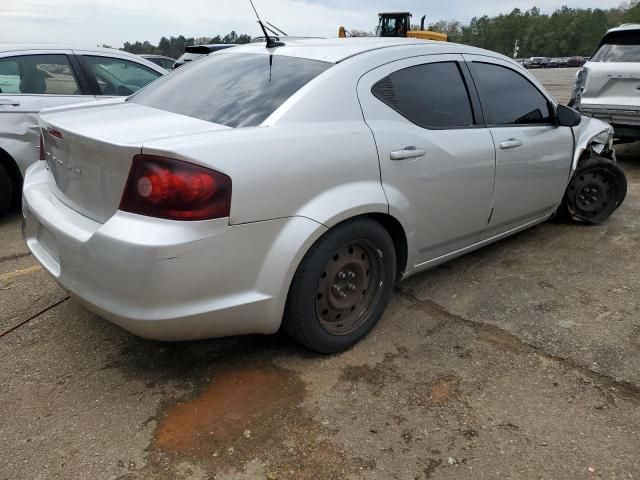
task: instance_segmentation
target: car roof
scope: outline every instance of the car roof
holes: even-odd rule
[[[622,31],[639,30],[640,30],[640,24],[624,24],[617,27],[608,30],[607,33]]]
[[[100,53],[112,55],[116,55],[120,57],[129,58],[133,61],[140,63],[153,69],[161,73],[166,73],[167,70],[141,56],[137,55],[121,50],[110,48],[95,47],[71,44],[51,43],[0,43],[0,55],[5,53],[18,52],[57,50],[75,50],[79,51]]]
[[[165,56],[166,55],[152,54],[140,54],[141,57],[146,58],[162,58],[166,59],[175,60],[171,57]]]
[[[252,43],[232,48],[233,53],[259,53],[299,57],[333,63],[337,63],[352,57],[379,49],[415,45],[424,47],[430,54],[447,53],[487,54],[488,51],[477,48],[448,42],[434,41],[408,38],[366,37],[352,37],[348,38],[316,39],[291,40],[285,41],[285,45],[267,50],[264,43]],[[494,52],[489,53],[493,56],[503,58],[503,56]],[[228,49],[217,54],[231,53]]]
[[[81,45],[57,43],[0,43],[0,52],[20,51],[37,50],[76,50],[91,51],[109,53],[117,52],[121,54],[129,54],[129,53],[121,50],[110,48],[96,47]]]

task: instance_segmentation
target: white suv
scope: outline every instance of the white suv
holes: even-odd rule
[[[570,105],[576,108],[584,114],[595,117],[613,125],[616,138],[624,141],[640,139],[640,24],[627,24],[609,30],[602,39],[589,61],[578,71]]]

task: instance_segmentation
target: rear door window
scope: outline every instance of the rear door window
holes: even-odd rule
[[[605,36],[597,50],[589,61],[598,62],[640,62],[640,31],[621,31],[619,32],[613,32]]]
[[[86,55],[82,58],[97,81],[99,89],[99,94],[110,96],[128,96],[150,83],[162,75],[162,74],[143,65],[124,59],[100,56],[92,56]]]
[[[552,123],[553,119],[548,100],[536,87],[520,74],[509,68],[494,64],[473,62],[472,67],[474,71],[485,117],[488,123],[495,126],[508,125],[518,125],[547,124]]]
[[[331,63],[301,58],[276,55],[238,53],[234,54],[219,53],[210,55],[200,61],[195,62],[187,68],[181,68],[164,77],[152,86],[136,94],[130,101],[143,105],[184,115],[232,127],[258,126],[284,102],[307,83],[330,67]]]
[[[0,58],[0,93],[9,94],[33,94],[40,95],[44,94],[59,95],[82,95],[73,70],[67,56],[63,54],[44,54],[42,55],[26,55]]]
[[[469,127],[474,124],[474,120],[468,92],[457,62],[439,62],[417,65],[399,70],[389,75],[378,82],[372,87],[372,93],[380,100],[414,123],[424,128],[440,129]]]

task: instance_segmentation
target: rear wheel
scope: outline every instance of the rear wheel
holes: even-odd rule
[[[12,201],[14,192],[13,183],[12,179],[7,171],[4,166],[0,163],[0,216],[6,214],[11,206]]]
[[[396,271],[396,261],[393,241],[384,227],[371,219],[356,219],[341,224],[322,236],[305,256],[297,270],[290,289],[284,320],[284,329],[294,338],[309,348],[321,353],[332,353],[344,350],[356,343],[369,333],[380,319],[392,292]]]
[[[561,207],[561,213],[566,217],[578,222],[585,222],[595,224],[599,224],[605,221],[621,204],[626,196],[627,188],[626,176],[622,170],[615,162],[601,156],[593,155],[590,158],[581,162],[568,185]]]

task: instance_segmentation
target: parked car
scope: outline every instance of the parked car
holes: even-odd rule
[[[549,59],[548,66],[550,68],[558,68],[562,66],[562,60],[559,58],[554,58],[556,57]]]
[[[173,65],[174,69],[179,67],[187,63],[210,54],[211,53],[229,48],[237,45],[235,44],[211,44],[209,45],[197,45],[187,46],[185,49],[185,53],[177,59]]]
[[[578,56],[572,56],[574,57],[569,57],[567,61],[567,66],[570,67],[579,67],[583,65],[583,58]]]
[[[614,160],[610,126],[558,104],[536,79],[515,62],[499,54],[467,46],[393,38],[294,41],[274,49],[255,43],[227,50],[164,77],[125,101],[52,109],[40,114],[45,158],[28,170],[24,188],[25,238],[30,251],[67,291],[90,309],[140,336],[163,340],[180,340],[285,330],[304,345],[319,352],[338,352],[361,340],[380,319],[397,281],[541,222],[560,212],[580,222],[602,223],[621,203],[626,193],[626,179]]]
[[[613,125],[616,137],[622,141],[632,141],[640,139],[640,98],[638,94],[639,85],[637,80],[640,76],[640,25],[630,24],[609,30],[601,40],[590,60],[577,73],[570,103],[583,113],[603,120]]]
[[[139,56],[154,63],[158,65],[167,70],[171,70],[176,60],[173,58],[161,55],[144,54]]]
[[[5,45],[0,45],[0,215],[5,214],[12,204],[19,202],[23,175],[27,167],[38,159],[39,140],[40,136],[36,112],[46,107],[81,102],[93,101],[101,98],[129,95],[164,74],[166,70],[140,57],[117,50],[98,48],[71,48],[52,45]]]
[[[527,63],[527,68],[547,68],[549,65],[549,59],[546,57],[531,57]]]

